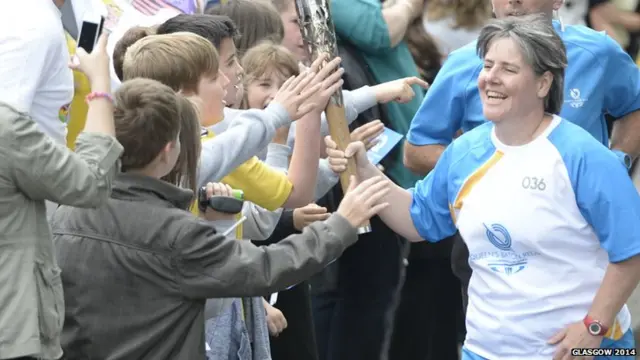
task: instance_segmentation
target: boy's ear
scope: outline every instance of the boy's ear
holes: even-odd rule
[[[174,147],[175,146],[175,142],[171,141],[173,142],[168,142],[162,149],[161,153],[159,155],[163,162],[168,162],[169,158],[169,155]]]
[[[197,93],[191,90],[181,89],[178,92],[178,94],[180,94],[186,97],[190,97],[197,96]]]

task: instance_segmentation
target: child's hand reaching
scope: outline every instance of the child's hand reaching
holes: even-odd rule
[[[298,231],[302,231],[303,228],[317,221],[323,221],[327,219],[330,215],[325,207],[321,207],[314,203],[312,203],[304,207],[295,209],[293,212],[293,222],[294,226]]]
[[[287,328],[288,324],[286,319],[281,311],[271,305],[265,300],[263,300],[264,305],[266,312],[266,318],[269,331],[271,336],[276,337],[283,331]]]
[[[362,141],[364,144],[367,151],[376,145],[378,141],[378,137],[384,132],[384,124],[379,120],[375,120],[367,123],[357,128],[350,133],[351,142]]]
[[[312,83],[319,83],[321,84],[320,88],[313,98],[308,100],[313,102],[315,105],[314,111],[321,114],[325,109],[331,96],[337,92],[342,86],[345,81],[341,79],[344,73],[344,69],[340,68],[341,58],[337,57],[325,64],[325,57],[319,57],[311,66],[310,70],[317,74]],[[301,65],[301,72],[304,67]]]
[[[327,55],[323,54],[313,63],[311,67],[300,72],[298,76],[292,77],[286,80],[274,97],[273,102],[281,104],[287,111],[292,121],[298,120],[308,113],[317,108],[320,101],[315,100],[317,93],[321,90],[323,85],[322,81],[327,76],[327,70],[319,74],[318,72],[323,61],[326,59]],[[314,96],[313,100],[309,99]]]
[[[405,78],[387,82],[374,86],[373,87],[378,103],[382,103],[382,104],[394,101],[401,103],[406,103],[410,101],[415,97],[415,93],[412,88],[413,85],[418,85],[426,90],[430,85],[425,81],[416,77],[408,77]]]

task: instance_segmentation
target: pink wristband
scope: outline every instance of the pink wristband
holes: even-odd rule
[[[91,92],[86,96],[85,101],[88,103],[93,100],[97,98],[103,98],[107,99],[112,103],[114,102],[111,94],[104,92]]]

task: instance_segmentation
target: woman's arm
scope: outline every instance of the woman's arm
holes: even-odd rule
[[[602,248],[607,251],[610,263],[607,268],[604,278],[589,311],[589,316],[607,326],[611,326],[616,316],[640,280],[640,220],[640,197],[623,165],[611,151],[602,147],[594,141],[586,146],[578,147],[579,154],[573,157],[565,155],[564,158],[576,197],[576,202],[584,218],[591,226],[596,234]]]
[[[434,170],[423,180],[418,182],[414,189],[406,190],[392,183],[388,192],[381,202],[389,203],[388,207],[379,212],[379,216],[392,230],[410,241],[416,242],[424,239],[432,242],[436,242],[454,234],[456,229],[449,210],[448,191],[448,179],[449,159],[451,150],[447,150]],[[330,163],[333,170],[339,173],[346,170],[347,157],[354,156],[356,160],[358,181],[362,181],[378,176],[386,176],[368,160],[364,144],[360,142],[354,142],[348,145],[345,151],[337,150],[337,146],[329,136],[325,140]]]
[[[382,15],[387,25],[391,42],[391,46],[394,47],[404,40],[408,28],[415,18],[422,15],[423,0],[397,0],[393,5],[382,8]]]
[[[635,255],[629,259],[616,263],[610,263],[606,271],[605,276],[592,304],[589,314],[591,318],[601,321],[604,326],[611,327],[617,315],[632,293],[640,281],[640,255]]]
[[[390,187],[388,194],[383,198],[382,202],[386,202],[390,205],[378,214],[381,219],[396,233],[410,241],[415,242],[424,240],[419,233],[413,221],[410,211],[413,201],[412,193],[404,189],[393,183]],[[358,158],[359,167],[358,174],[358,181],[362,181],[377,176],[387,177],[380,170],[368,161],[363,145],[362,147],[363,157]],[[360,162],[366,160],[366,166],[360,166]]]

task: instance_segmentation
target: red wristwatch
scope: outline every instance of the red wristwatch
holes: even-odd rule
[[[603,336],[607,333],[609,329],[605,326],[601,324],[601,322],[592,318],[588,315],[587,314],[583,320],[584,325],[586,326],[589,333],[594,336]]]

